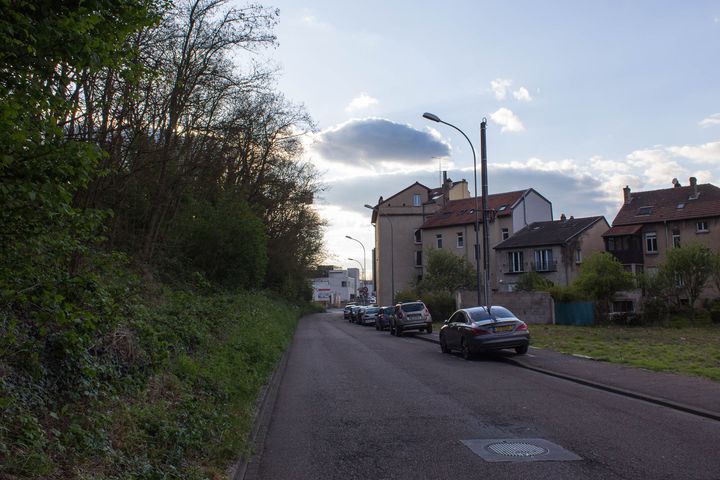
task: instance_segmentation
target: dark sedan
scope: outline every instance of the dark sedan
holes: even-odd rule
[[[395,307],[391,306],[385,306],[381,307],[375,325],[376,329],[383,331],[391,326],[391,317],[394,313]]]
[[[527,353],[530,338],[528,326],[507,309],[501,306],[491,306],[489,310],[485,307],[476,307],[461,309],[457,311],[446,321],[439,333],[441,349],[444,353],[449,353],[453,350],[459,350],[465,359],[469,359],[476,353],[493,350],[506,349],[514,349],[518,355]]]

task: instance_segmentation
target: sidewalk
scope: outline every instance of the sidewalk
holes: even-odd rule
[[[651,371],[645,369],[614,364],[537,348],[531,347],[527,355],[514,355],[508,351],[506,355],[503,350],[502,359],[518,366],[608,391],[636,398],[720,421],[720,383],[703,378]],[[439,334],[435,332],[431,334],[415,334],[414,338],[439,344]]]

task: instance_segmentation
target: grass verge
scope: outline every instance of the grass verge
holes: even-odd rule
[[[651,327],[592,326],[588,327],[551,325],[531,325],[531,344],[537,347],[570,354],[581,354],[600,360],[660,371],[699,376],[720,382],[720,326],[710,326],[674,328]]]

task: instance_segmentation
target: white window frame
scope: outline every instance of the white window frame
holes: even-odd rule
[[[414,233],[414,243],[417,244],[421,244],[422,242],[422,229],[416,229]]]
[[[436,234],[436,248],[441,249],[442,249],[443,243],[443,241],[442,234]]]
[[[509,229],[507,228],[502,228],[502,240],[508,239],[510,235],[509,233]]]
[[[673,232],[672,235],[672,246],[675,248],[680,248],[681,245],[680,240],[680,233],[678,232]]]
[[[658,253],[657,232],[649,232],[645,234],[645,249],[646,253],[650,254],[654,254]]]
[[[517,273],[524,272],[524,264],[523,251],[512,251],[508,253],[508,261],[509,271],[512,273]]]
[[[581,264],[582,262],[582,250],[580,249],[576,249],[575,254],[575,263],[577,264]]]
[[[709,232],[707,221],[698,221],[696,224],[696,232],[699,233],[705,233]]]
[[[464,233],[462,232],[457,232],[456,235],[456,244],[457,248],[463,248],[464,246]]]
[[[414,194],[413,197],[413,206],[421,206],[421,195],[419,194]]]
[[[542,249],[540,250],[535,250],[534,254],[535,260],[535,271],[549,271],[553,260],[552,249]]]

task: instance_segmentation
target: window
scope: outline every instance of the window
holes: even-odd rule
[[[653,254],[658,252],[657,241],[657,236],[655,232],[645,233],[646,254],[647,253]]]
[[[418,229],[414,231],[414,241],[417,245],[418,244],[422,243],[422,230]]]
[[[582,251],[579,249],[578,248],[575,252],[575,263],[578,264],[582,263]]]
[[[510,268],[509,270],[511,273],[522,272],[524,271],[523,264],[523,251],[514,251],[508,253],[508,263]]]
[[[347,281],[341,281],[341,287],[347,287]]]
[[[652,206],[645,206],[639,208],[637,215],[650,215],[652,212]]]
[[[697,232],[700,233],[704,233],[709,231],[708,228],[707,222],[705,221],[698,221],[696,225],[697,227]]]
[[[509,229],[507,228],[502,228],[502,239],[504,240],[508,238],[509,238]]]
[[[415,266],[419,266],[418,267],[422,266],[422,251],[416,251],[415,254]]]
[[[464,236],[463,232],[457,232],[457,248],[461,248],[464,247]]]
[[[414,194],[413,197],[413,206],[421,206],[421,198],[420,194]]]
[[[672,236],[672,244],[674,248],[678,248],[681,246],[680,241],[680,235],[679,231],[673,231]]]
[[[442,234],[436,234],[436,247],[439,249],[441,249],[443,245],[442,238]]]
[[[544,249],[542,250],[537,250],[534,252],[535,260],[535,271],[547,271],[552,270],[553,265],[552,249]]]

